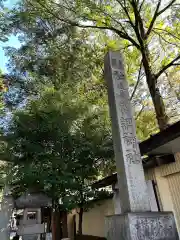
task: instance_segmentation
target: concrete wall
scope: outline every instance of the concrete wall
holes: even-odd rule
[[[95,204],[93,208],[89,209],[89,211],[83,213],[83,234],[85,235],[89,235],[103,237],[105,236],[105,216],[114,214],[114,212],[113,199],[106,199],[108,200],[99,201]],[[68,234],[71,239],[73,239],[74,228],[73,223],[73,215],[75,215],[76,223],[76,230],[78,230],[78,213],[77,215],[75,209],[73,212],[68,215]]]
[[[87,212],[84,213],[83,220],[83,234],[97,236],[104,237],[105,235],[105,216],[114,214],[114,208],[112,199],[108,199],[100,202]],[[91,220],[91,221],[88,220],[92,219]],[[78,218],[77,219],[78,221]]]

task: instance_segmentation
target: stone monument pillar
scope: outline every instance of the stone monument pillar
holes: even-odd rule
[[[126,80],[124,66],[122,57],[119,52],[109,52],[105,58],[105,79],[107,83],[110,112],[112,123],[112,129],[114,148],[118,179],[118,185],[120,193],[120,205],[122,214],[106,217],[106,234],[108,240],[175,240],[179,239],[178,237],[173,214],[168,212],[150,212],[150,206],[144,174],[138,142],[136,136],[136,130],[132,112],[128,89],[128,84]]]

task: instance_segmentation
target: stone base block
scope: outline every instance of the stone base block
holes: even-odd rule
[[[105,221],[106,227],[106,236],[107,240],[179,240],[179,239],[174,218],[173,213],[169,212],[146,212],[144,213],[130,213],[119,215],[107,216]]]

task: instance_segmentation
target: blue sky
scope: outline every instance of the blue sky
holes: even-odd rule
[[[18,40],[19,39],[15,36],[10,36],[8,41],[4,43],[2,42],[0,42],[0,68],[3,72],[7,72],[7,68],[6,65],[8,61],[8,59],[5,55],[5,52],[3,48],[7,46],[11,46],[14,47],[19,48],[21,44],[20,43]],[[16,0],[7,0],[4,5],[9,8],[12,8],[15,4],[18,1]]]
[[[10,36],[9,39],[10,40],[4,43],[0,42],[0,68],[2,71],[3,72],[7,72],[7,68],[6,66],[8,59],[5,55],[5,52],[3,48],[7,46],[11,46],[14,47],[19,48],[20,46],[21,45],[16,36]]]

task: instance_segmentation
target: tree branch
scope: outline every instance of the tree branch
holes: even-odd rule
[[[153,28],[155,22],[158,16],[159,16],[163,13],[171,6],[176,2],[176,0],[172,0],[168,5],[161,10],[159,11],[160,6],[161,4],[161,0],[159,0],[157,6],[153,17],[149,27],[146,34],[146,40],[147,38],[151,32]]]
[[[141,10],[144,4],[145,0],[143,0],[139,8],[139,12],[141,12]]]
[[[135,29],[135,26],[132,21],[129,14],[127,9],[125,5],[124,7],[121,1],[122,0],[116,0],[120,5],[124,11],[127,16],[129,20],[129,22],[133,29]]]
[[[132,5],[134,13],[135,19],[135,31],[138,39],[141,46],[143,46],[143,41],[145,37],[145,32],[143,24],[143,21],[141,17],[140,13],[138,9],[137,4],[135,0],[131,0],[133,1],[130,1],[131,6]]]
[[[167,35],[169,35],[179,40],[180,42],[180,38],[174,34],[170,32],[165,29],[156,28],[155,26],[154,30],[162,31]]]
[[[172,6],[174,2],[175,4],[176,0],[172,0],[169,4],[160,11],[158,12],[158,16],[165,12],[168,8]]]
[[[140,49],[140,47],[136,41],[131,37],[127,34],[126,34],[120,30],[115,28],[111,26],[104,26],[88,25],[83,25],[79,23],[75,22],[71,20],[62,18],[58,16],[52,11],[44,5],[39,1],[37,1],[39,5],[45,9],[46,9],[47,12],[56,18],[65,23],[69,24],[69,25],[78,27],[83,28],[90,28],[99,29],[110,30],[114,32],[120,36],[120,37],[129,41],[138,49]],[[92,19],[91,21],[93,21]]]
[[[168,73],[165,71],[165,74],[167,78],[169,85],[171,89],[174,93],[178,101],[180,101],[180,94],[178,94],[178,92],[174,89],[173,85],[170,80]]]
[[[161,0],[159,0],[157,5],[156,8],[154,15],[152,19],[149,27],[145,35],[146,39],[147,39],[147,38],[151,32],[153,28],[155,22],[158,16],[158,12],[161,4]]]
[[[142,106],[138,114],[136,115],[135,120],[137,120],[141,114],[145,107],[145,105],[142,105]]]
[[[130,98],[131,101],[132,99],[133,98],[136,91],[139,83],[141,79],[141,74],[142,64],[142,60],[141,62],[138,74],[138,78],[135,86]]]
[[[121,31],[126,37],[129,36],[128,33],[127,33],[125,28],[122,24],[122,23],[112,16],[98,7],[97,6],[97,10],[101,11],[104,15],[110,17],[115,23],[119,24],[123,31]],[[60,7],[65,8],[67,10],[74,12],[76,15],[76,12],[74,10],[67,7],[63,5],[57,3],[53,3]],[[95,20],[88,18],[84,18],[88,21],[93,21]],[[128,16],[130,21],[131,21],[131,20],[128,13],[127,9],[126,8],[126,12]],[[121,6],[123,9],[123,7],[122,3],[118,0],[117,0]],[[113,27],[114,30],[111,31],[115,31],[116,28]],[[118,33],[117,33],[118,35],[120,34]],[[130,41],[132,42],[131,39]],[[101,26],[100,28],[102,28]],[[132,24],[133,26],[133,23]],[[80,25],[79,26],[80,28]]]
[[[157,74],[155,74],[156,79],[160,77],[160,75],[164,73],[167,69],[177,63],[175,63],[175,62],[180,59],[180,55],[177,56],[177,57],[168,64],[161,69]],[[180,66],[180,63],[179,64]]]
[[[104,15],[109,17],[116,23],[120,25],[122,29],[124,34],[127,35],[128,35],[126,30],[122,23],[115,18],[111,16],[111,15],[99,8],[96,8],[104,14]],[[92,19],[88,19],[86,20],[93,21]],[[119,0],[118,1],[119,3]]]
[[[159,36],[159,42],[160,40],[160,43],[162,39],[165,43],[176,46],[177,47],[179,47],[178,43],[173,43],[168,41],[166,38],[162,37],[162,34],[161,34],[154,30],[155,29],[155,27],[152,31]],[[166,51],[162,44],[161,42],[161,44],[161,45],[163,49],[165,53]],[[176,42],[178,42],[177,40]]]

